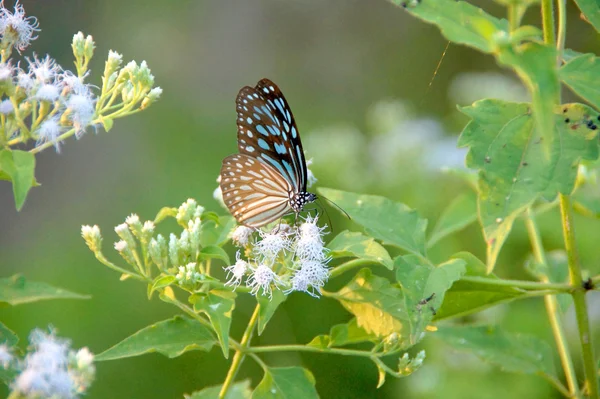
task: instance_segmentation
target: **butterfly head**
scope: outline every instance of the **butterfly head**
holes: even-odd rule
[[[316,194],[312,193],[304,192],[299,192],[294,195],[290,200],[290,206],[295,213],[301,212],[306,204],[309,203],[314,202],[317,198]]]

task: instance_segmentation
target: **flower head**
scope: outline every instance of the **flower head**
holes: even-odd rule
[[[298,230],[298,238],[296,244],[296,256],[302,260],[317,260],[322,262],[326,260],[326,253],[327,249],[324,247],[323,236],[325,227],[320,227],[317,225],[318,217],[313,218],[310,215],[306,218],[305,222],[301,224]]]
[[[81,234],[85,241],[88,246],[92,252],[96,252],[100,250],[102,241],[101,231],[97,225],[91,226],[87,225],[83,225],[81,229]]]
[[[58,80],[60,83],[61,87],[67,89],[68,92],[75,94],[86,96],[91,96],[92,94],[90,88],[96,86],[89,85],[84,83],[84,80],[87,75],[87,73],[82,77],[77,76],[73,72],[66,70],[57,76]]]
[[[236,287],[240,284],[243,277],[246,273],[249,268],[248,263],[244,260],[240,258],[240,252],[238,251],[236,255],[236,264],[232,265],[225,268],[224,269],[227,273],[228,280],[226,284],[231,286]]]
[[[58,137],[62,134],[63,128],[60,124],[58,117],[54,116],[43,121],[40,126],[36,133],[37,133],[38,139],[36,145],[37,146],[41,145],[47,142],[53,143],[57,152],[61,151],[60,150],[60,141],[58,141]]]
[[[54,102],[59,98],[60,94],[60,87],[55,84],[46,83],[40,86],[35,95],[36,99],[45,101]]]
[[[33,60],[28,58],[26,58],[29,64],[29,73],[36,82],[40,84],[54,82],[58,74],[61,72],[62,68],[48,55],[41,59],[38,59],[37,55],[34,54]]]
[[[272,295],[272,287],[273,283],[275,286],[283,284],[278,275],[268,266],[264,264],[260,264],[259,266],[252,270],[252,274],[247,280],[247,286],[251,288],[252,294],[257,295],[262,288],[262,294],[271,297]]]
[[[195,283],[202,279],[202,275],[197,271],[196,266],[198,265],[194,262],[188,264],[185,266],[178,266],[178,272],[175,276],[179,284],[190,285]]]
[[[1,345],[0,346],[0,366],[5,369],[7,369],[12,361],[14,357],[12,353],[11,348],[7,346],[9,345],[3,344]]]
[[[5,99],[0,102],[0,113],[4,115],[12,114],[14,112],[14,108],[12,103],[9,99]]]
[[[299,269],[297,270],[292,278],[292,286],[290,291],[303,291],[315,297],[318,297],[320,293],[320,289],[324,286],[327,281],[329,276],[329,272],[325,264],[317,260],[309,260],[301,263]]]
[[[264,260],[266,260],[272,263],[279,254],[280,253],[285,250],[290,250],[290,241],[286,234],[282,232],[272,233],[265,233],[260,230],[261,240],[256,243],[254,247],[255,253]]]
[[[14,67],[9,63],[0,63],[0,81],[6,81],[12,78],[13,73],[14,71]]]
[[[0,35],[2,35],[2,41],[7,42],[14,46],[18,51],[22,51],[29,45],[31,41],[36,39],[35,32],[39,31],[37,18],[33,17],[25,17],[25,12],[23,6],[18,4],[18,0],[15,4],[14,13],[12,13],[5,8],[2,1],[0,4]]]
[[[69,119],[71,120],[76,131],[76,137],[79,138],[85,133],[85,129],[91,124],[95,113],[94,104],[94,100],[91,95],[85,94],[71,94],[66,103],[67,110],[70,110]]]
[[[246,226],[240,225],[232,232],[231,238],[234,244],[239,247],[247,246],[249,239],[252,234],[254,230]]]

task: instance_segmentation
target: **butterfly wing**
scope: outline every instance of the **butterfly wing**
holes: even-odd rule
[[[280,89],[271,81],[267,79],[261,79],[254,88],[247,86],[241,89],[236,100],[238,136],[238,145],[240,153],[259,159],[270,165],[288,181],[296,193],[306,191],[307,172],[305,159],[298,131],[291,110]]]
[[[290,194],[294,189],[287,180],[275,169],[267,163],[253,157],[243,154],[236,154],[227,157],[223,160],[220,185],[225,203],[231,213],[239,223],[251,227],[259,227],[279,219],[290,211]]]

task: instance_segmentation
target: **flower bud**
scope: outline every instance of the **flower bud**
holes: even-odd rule
[[[95,253],[100,252],[101,248],[102,238],[100,230],[97,225],[91,226],[87,225],[83,225],[81,229],[81,234],[91,251]]]

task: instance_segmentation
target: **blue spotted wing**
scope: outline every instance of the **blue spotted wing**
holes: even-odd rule
[[[236,100],[238,136],[238,145],[240,153],[259,159],[275,169],[288,181],[293,188],[295,193],[306,191],[307,173],[305,159],[298,131],[290,108],[280,89],[271,81],[267,79],[261,79],[254,88],[247,86],[241,89]]]

